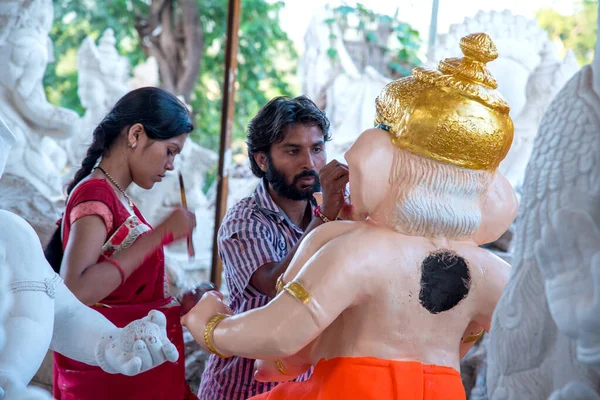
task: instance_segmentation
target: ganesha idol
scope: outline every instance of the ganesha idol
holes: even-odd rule
[[[264,307],[230,316],[220,294],[211,291],[181,320],[204,348],[222,357],[237,356],[255,359],[255,380],[289,381],[314,366],[312,377],[305,382],[285,382],[252,399],[465,399],[465,393],[459,372],[460,359],[484,331],[489,331],[492,315],[509,275],[509,265],[478,245],[497,239],[516,216],[516,199],[511,186],[496,170],[510,148],[513,137],[513,125],[509,115],[509,106],[496,90],[497,84],[485,65],[497,57],[496,47],[487,34],[477,33],[460,39],[463,57],[441,60],[437,69],[416,68],[411,76],[388,83],[377,98],[375,128],[364,131],[345,155],[350,170],[351,205],[368,218],[360,221],[336,221],[323,224],[304,240],[286,272],[278,280],[278,295]]]

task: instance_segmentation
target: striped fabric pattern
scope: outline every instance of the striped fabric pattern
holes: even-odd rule
[[[219,230],[218,238],[219,254],[223,262],[224,274],[230,297],[230,306],[236,314],[266,305],[270,299],[250,285],[250,278],[259,267],[265,264],[282,260],[293,247],[304,232],[294,225],[275,203],[268,193],[267,184],[263,179],[253,194],[239,201],[228,211]],[[202,378],[198,396],[200,400],[243,400],[272,389],[277,383],[264,383],[253,380],[254,360],[237,357],[223,359],[211,354],[208,360]],[[296,379],[300,381],[307,379],[311,374],[307,373]]]

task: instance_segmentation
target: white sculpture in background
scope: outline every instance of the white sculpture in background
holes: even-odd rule
[[[9,289],[10,281],[10,270],[4,268],[0,268],[0,351],[3,350],[5,342],[5,336],[4,327],[8,318],[8,314],[13,306],[14,302],[12,293]],[[2,387],[0,387],[0,398],[5,398],[6,400],[50,400],[53,398],[45,391],[35,387],[20,388],[18,391],[16,389],[12,394],[11,399],[6,396]],[[0,265],[2,265],[5,255],[0,251]],[[2,140],[0,137],[0,143]]]
[[[495,311],[489,345],[487,382],[490,399],[546,399],[559,400],[600,399],[600,240],[600,135],[600,40],[591,66],[586,66],[571,79],[556,96],[543,117],[526,174],[521,204],[522,216],[518,226],[518,238],[511,278]]]
[[[166,337],[166,320],[165,315],[153,309],[146,318],[132,322],[124,328],[117,328],[103,316],[79,302],[46,261],[38,238],[33,229],[20,216],[0,209],[0,224],[4,229],[0,230],[0,269],[3,279],[8,279],[8,290],[4,286],[0,292],[0,321],[4,347],[0,355],[0,397],[12,400],[39,398],[28,391],[26,387],[40,366],[48,348],[79,361],[99,367],[109,373],[121,373],[127,375],[136,375],[168,361],[176,361],[178,357],[177,349]],[[0,118],[0,177],[11,147],[17,140]]]
[[[48,35],[52,25],[53,9],[51,0],[31,0],[19,2],[5,2],[0,9],[0,72],[0,113],[16,136],[16,143],[7,163],[6,172],[24,179],[30,183],[44,196],[51,199],[58,198],[62,195],[62,185],[59,169],[47,153],[43,138],[47,136],[53,139],[66,138],[72,133],[71,128],[78,117],[75,112],[52,105],[47,101],[42,81],[47,64],[52,58],[52,43]],[[64,160],[64,152],[57,145],[51,150]]]
[[[458,44],[461,37],[474,32],[487,32],[492,38],[497,47],[499,56],[491,66],[490,70],[498,82],[498,89],[510,105],[513,119],[521,113],[526,101],[525,89],[529,76],[540,63],[540,55],[548,39],[547,33],[539,27],[534,20],[530,20],[522,16],[513,15],[510,11],[506,10],[502,12],[492,11],[479,11],[473,18],[465,18],[464,22],[451,25],[448,33],[438,35],[437,42],[430,54],[429,62],[435,62],[458,53],[459,49]]]
[[[527,100],[522,110],[514,120],[515,132],[513,143],[507,156],[501,164],[499,169],[511,183],[520,199],[525,170],[533,149],[534,140],[538,130],[539,125],[548,106],[554,97],[569,79],[579,70],[579,66],[572,51],[568,51],[564,61],[558,58],[556,46],[550,42],[546,42],[542,51],[540,63],[531,74],[527,82],[526,91]]]
[[[6,257],[5,248],[0,242],[0,353],[4,349],[6,341],[6,336],[5,327],[10,312],[14,305],[13,293],[9,288],[11,281],[11,273],[10,269],[4,267]],[[8,155],[8,150],[14,145],[15,137],[6,128],[0,118],[0,177],[2,176],[2,172],[6,163]],[[50,400],[51,398],[48,393],[35,387],[25,389],[21,388],[18,394],[14,392],[13,400]],[[7,398],[3,392],[5,390],[0,387],[0,398]],[[5,212],[1,210],[0,215],[0,219],[4,220]]]
[[[227,197],[227,208],[231,207],[243,198],[252,194],[262,179],[256,177],[251,171],[250,161],[247,156],[242,160],[238,162],[234,159],[234,163],[231,164],[228,170],[229,174],[229,179],[228,183],[229,189],[229,193]],[[215,184],[208,191],[207,196],[211,199],[216,198],[216,193],[217,185]]]
[[[328,159],[336,159],[343,161],[343,155],[362,131],[372,126],[375,109],[372,100],[391,79],[384,76],[368,65],[364,71],[360,71],[345,47],[340,29],[336,22],[326,23],[333,18],[332,11],[323,7],[314,14],[304,38],[305,48],[298,67],[298,72],[302,87],[302,92],[311,98],[320,108],[324,108],[331,123],[332,141],[327,145]],[[328,54],[331,48],[336,52],[335,62]]]
[[[344,162],[343,155],[357,138],[357,133],[365,130],[373,125],[373,117],[375,111],[372,99],[377,97],[381,90],[390,80],[368,65],[361,75],[357,78],[345,73],[340,74],[333,82],[327,93],[329,100],[325,111],[330,119],[332,135],[332,141],[327,144],[328,159],[335,159]]]
[[[179,289],[188,289],[184,286],[194,283],[199,283],[203,280],[207,280],[208,276],[191,277],[198,282],[187,282],[186,270],[207,272],[210,268],[212,253],[211,254],[214,214],[214,206],[203,193],[204,180],[208,171],[214,167],[219,158],[216,153],[200,146],[188,138],[181,154],[175,161],[175,169],[167,172],[163,181],[148,191],[132,185],[129,191],[136,204],[151,224],[156,224],[161,221],[176,207],[181,206],[181,200],[178,173],[182,174],[184,181],[188,208],[195,212],[198,223],[202,228],[194,230],[193,241],[196,255],[193,263],[189,263],[186,243],[175,243],[165,248],[165,263],[171,275],[170,283]]]
[[[127,85],[130,90],[132,90],[143,87],[154,86],[159,86],[159,69],[157,61],[154,57],[150,56],[147,60],[139,64],[133,68],[133,77],[128,80]]]
[[[322,7],[313,13],[313,16],[304,37],[305,48],[298,66],[298,74],[302,87],[302,92],[308,96],[320,107],[326,106],[327,100],[326,91],[336,76],[343,72],[357,79],[360,74],[344,45],[342,35],[339,26],[335,23],[329,25],[325,22],[333,18],[332,11]],[[335,51],[337,63],[334,64],[328,52],[331,48]]]
[[[85,38],[78,52],[77,60],[78,72],[78,95],[81,103],[86,111],[82,118],[77,121],[73,128],[73,136],[65,143],[68,155],[68,160],[72,170],[66,175],[65,180],[70,180],[79,166],[91,141],[93,131],[113,105],[125,94],[129,91],[127,85],[127,80],[129,76],[129,64],[127,59],[119,55],[115,47],[116,42],[113,29],[106,29],[101,37],[97,48],[93,38],[89,36]]]

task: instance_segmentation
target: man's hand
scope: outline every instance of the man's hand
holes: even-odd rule
[[[175,362],[179,356],[177,349],[168,339],[166,333],[166,317],[160,311],[152,310],[147,316],[140,320],[133,321],[124,328],[105,334],[102,341],[96,346],[96,360],[101,368],[109,373],[119,373],[130,376],[144,372],[161,364],[166,361]]]
[[[342,209],[345,205],[345,188],[349,180],[349,171],[347,166],[335,160],[333,160],[320,170],[319,178],[322,188],[323,201],[321,205],[321,212],[330,220],[335,220]]]
[[[216,288],[213,284],[209,282],[205,282],[185,292],[178,300],[181,305],[181,316],[187,314],[198,302],[203,296],[207,292],[212,290],[216,290]]]

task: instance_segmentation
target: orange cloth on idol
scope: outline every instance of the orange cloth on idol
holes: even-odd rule
[[[318,362],[310,379],[301,383],[292,382],[282,383],[270,391],[251,398],[251,400],[366,400],[374,399],[383,400],[465,400],[466,396],[459,372],[450,367],[431,365],[425,365],[419,362],[409,361],[392,361],[368,357],[352,358],[340,358],[328,360],[322,360]]]

